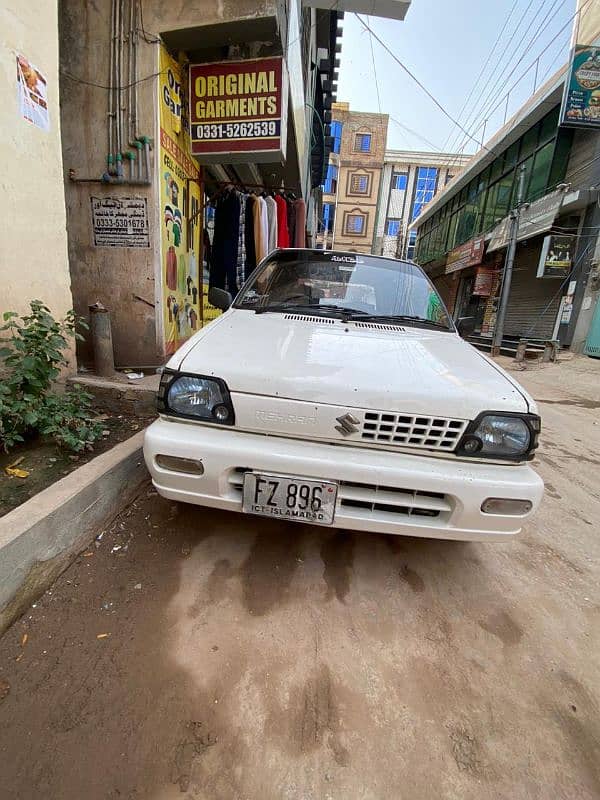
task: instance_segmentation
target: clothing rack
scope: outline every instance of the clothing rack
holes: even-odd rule
[[[206,182],[215,186],[226,187],[228,186],[242,190],[249,188],[257,188],[266,191],[276,192],[278,191],[289,192],[300,195],[301,194],[297,186],[296,187],[276,186],[270,186],[263,184],[256,184],[230,180],[228,181],[215,181],[211,180]]]

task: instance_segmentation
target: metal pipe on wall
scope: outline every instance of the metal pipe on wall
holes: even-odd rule
[[[122,151],[122,105],[121,98],[122,76],[122,12],[123,8],[122,4],[122,0],[116,0],[117,6],[117,25],[116,48],[117,53],[116,62],[116,97],[117,137],[116,150],[118,154]]]
[[[109,51],[109,81],[108,104],[108,142],[107,165],[107,169],[110,174],[112,162],[113,150],[114,100],[113,88],[114,70],[114,66],[113,62],[114,56],[114,38],[115,16],[115,0],[112,0],[111,11],[111,21]]]
[[[132,112],[133,128],[131,141],[134,141],[138,135],[138,92],[137,77],[138,71],[137,67],[138,47],[139,34],[138,33],[138,0],[130,0],[133,9],[132,16],[132,38],[131,49],[133,63],[132,94]]]

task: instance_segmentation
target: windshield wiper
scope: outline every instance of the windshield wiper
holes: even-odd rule
[[[314,311],[327,312],[342,314],[344,319],[348,319],[354,316],[359,316],[363,319],[363,316],[368,316],[368,312],[364,312],[360,310],[338,305],[330,304],[311,303],[305,304],[288,303],[286,304],[274,304],[255,308],[255,314],[271,312],[286,312],[291,310],[295,313],[301,313],[305,311],[314,313]]]
[[[451,329],[448,325],[415,315],[388,315],[363,313],[361,312],[358,318],[361,321],[370,321],[386,323],[391,323],[398,322],[410,324],[419,324],[426,325],[444,330],[450,331]],[[349,320],[353,320],[353,315],[350,315]]]

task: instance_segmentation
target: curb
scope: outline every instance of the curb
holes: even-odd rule
[[[107,378],[100,378],[90,375],[79,375],[68,378],[67,384],[81,387],[94,396],[95,400],[95,407],[102,408],[115,413],[122,413],[124,409],[133,415],[142,414],[156,416],[156,393],[158,386],[159,375],[154,381],[138,384],[132,382],[128,383]]]
[[[0,519],[0,636],[4,633],[55,580],[70,564],[76,555],[90,542],[97,530],[118,514],[137,492],[148,476],[141,451],[144,434],[143,430],[79,468],[36,495]]]

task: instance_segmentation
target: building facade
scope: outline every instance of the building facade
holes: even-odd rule
[[[61,318],[74,306],[70,285],[62,163],[59,100],[58,37],[58,13],[56,0],[44,3],[32,14],[30,9],[16,0],[5,0],[2,10],[3,33],[0,55],[5,83],[4,101],[0,109],[0,128],[2,132],[3,186],[0,203],[3,217],[6,221],[0,252],[0,315],[5,311],[28,312],[30,300],[38,299],[47,305],[55,317]]]
[[[331,128],[332,146],[323,191],[323,208],[320,231],[317,237],[318,246],[371,254],[375,237],[378,202],[387,136],[388,115],[352,111],[347,103],[333,103]]]
[[[600,131],[560,126],[560,110],[567,67],[548,81],[467,166],[460,175],[429,204],[412,227],[417,233],[416,259],[430,275],[454,318],[474,317],[480,344],[490,341],[494,332],[508,242],[509,214],[517,205],[522,180],[522,208],[518,239],[504,329],[507,350],[520,338],[558,341],[579,351],[584,348],[588,326],[577,322],[581,310],[590,316],[597,302],[598,274],[597,262],[598,228],[594,226],[598,203]]]
[[[419,216],[425,205],[455,177],[470,160],[470,156],[459,154],[393,150],[387,150],[385,154],[381,187],[378,204],[377,223],[373,253],[393,257],[413,259],[414,255],[416,231],[408,232],[408,228]]]

